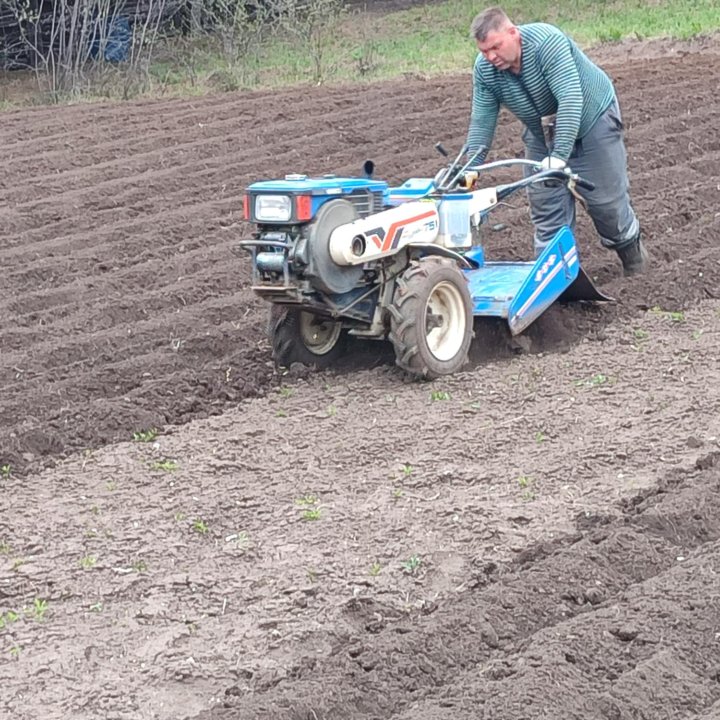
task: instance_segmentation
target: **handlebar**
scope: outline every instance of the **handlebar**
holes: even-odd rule
[[[596,186],[594,183],[579,176],[575,175],[573,179],[577,186],[590,191],[594,190]]]
[[[537,182],[553,179],[570,183],[589,191],[595,190],[595,184],[573,172],[569,168],[561,169],[551,169],[543,170],[541,162],[517,158],[515,159],[500,160],[476,166],[470,166],[466,170],[479,173],[503,167],[522,166],[530,167],[537,172],[523,179],[507,185],[499,186],[498,191],[498,198],[501,199],[500,191],[506,191],[502,198],[518,189]]]
[[[589,191],[595,190],[595,185],[591,182],[572,172],[571,168],[557,169],[542,169],[542,162],[519,158],[500,160],[487,163],[474,164],[485,155],[486,148],[481,147],[463,162],[463,157],[466,156],[467,147],[463,146],[456,158],[451,162],[449,166],[439,172],[435,179],[435,189],[429,194],[442,194],[448,191],[452,192],[466,175],[474,173],[477,175],[498,168],[518,166],[530,167],[535,172],[515,182],[497,187],[497,196],[499,200],[513,193],[517,190],[538,182],[543,182],[547,180],[556,180],[566,183],[572,192],[576,186]],[[447,150],[440,143],[436,143],[435,148],[444,157],[449,157]]]

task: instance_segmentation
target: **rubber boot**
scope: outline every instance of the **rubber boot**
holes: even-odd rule
[[[642,273],[646,270],[649,263],[649,255],[642,242],[640,232],[637,237],[629,244],[616,250],[622,264],[624,276],[628,277]]]

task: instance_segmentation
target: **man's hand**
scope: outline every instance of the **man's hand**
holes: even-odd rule
[[[541,170],[560,170],[564,169],[567,165],[565,161],[555,156],[550,155],[542,160],[541,165]]]

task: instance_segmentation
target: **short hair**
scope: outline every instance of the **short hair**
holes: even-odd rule
[[[475,17],[471,25],[471,35],[476,41],[483,42],[490,32],[496,32],[511,22],[505,12],[500,7],[494,6],[484,10]]]

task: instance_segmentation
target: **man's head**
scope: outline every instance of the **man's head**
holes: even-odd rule
[[[490,63],[500,70],[512,70],[516,72],[520,71],[521,43],[520,32],[500,7],[490,7],[476,16],[471,25],[471,35],[476,41],[479,50]]]

